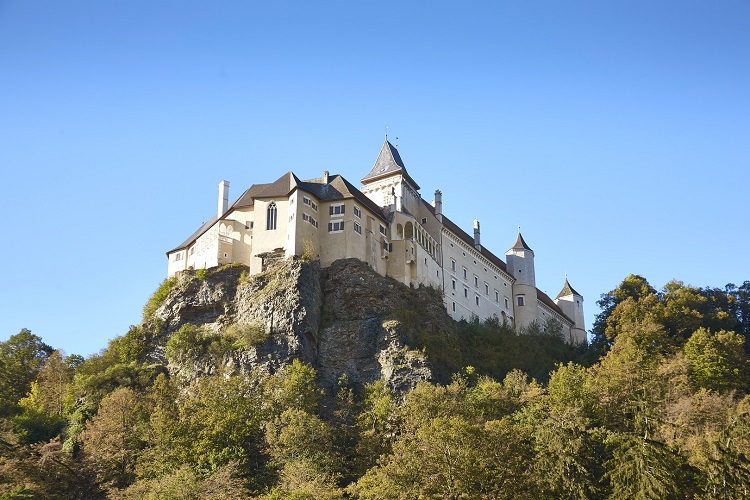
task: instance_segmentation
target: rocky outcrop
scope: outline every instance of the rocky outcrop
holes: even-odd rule
[[[264,273],[249,277],[247,267],[235,264],[215,269],[184,272],[146,326],[157,332],[149,354],[155,362],[167,364],[173,373],[181,370],[181,379],[192,378],[224,368],[232,372],[247,373],[258,369],[272,373],[295,359],[301,359],[317,368],[322,387],[333,388],[342,376],[357,385],[381,379],[398,391],[409,391],[418,381],[433,379],[433,371],[424,353],[409,345],[409,340],[418,337],[402,319],[421,311],[429,311],[430,321],[451,322],[444,310],[439,293],[406,287],[392,279],[380,276],[356,258],[337,261],[322,271],[316,263],[293,259],[271,264]],[[196,359],[189,367],[170,365],[163,349],[171,335],[186,324],[200,326],[207,335],[221,336],[232,325],[247,325],[264,330],[268,335],[256,344],[227,350],[221,359]]]

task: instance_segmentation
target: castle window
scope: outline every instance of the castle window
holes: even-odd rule
[[[309,198],[305,196],[303,196],[303,204],[310,206],[313,210],[317,211],[317,204]]]
[[[456,280],[454,279],[452,279],[452,289],[455,290],[456,288]]]
[[[362,213],[359,207],[355,205],[354,206],[354,214],[357,218],[361,218]]]
[[[451,259],[451,270],[455,272],[456,270],[456,261],[453,259]]]
[[[182,260],[183,256],[182,252],[178,252],[180,253],[175,254],[174,260],[177,261]]]
[[[361,235],[362,233],[362,229],[361,225],[357,222],[355,220],[354,225],[354,230],[356,233]]]
[[[499,303],[499,293],[496,289],[495,291],[495,299],[496,303]]]
[[[485,284],[485,291],[486,295],[489,295],[489,286],[486,282]]]
[[[474,284],[475,288],[478,288],[478,278],[475,274],[474,279]]]
[[[508,309],[509,305],[509,301],[507,297],[505,298],[504,299],[504,304],[506,309]]]
[[[303,213],[303,220],[310,223],[312,225],[317,228],[318,226],[318,222],[312,217],[305,213]]]
[[[466,280],[467,280],[467,270],[464,266],[463,271],[463,279]]]
[[[475,302],[478,307],[480,304],[480,299],[479,295],[476,295],[475,298]]]
[[[466,287],[464,287],[464,294],[465,298],[468,298],[468,288]]]
[[[427,220],[426,218],[422,218],[421,220],[421,224],[426,224]]]
[[[387,236],[387,231],[385,226],[381,225],[380,226],[380,232],[382,235]]]
[[[331,205],[329,208],[329,215],[341,215],[345,214],[345,205],[343,204],[339,204],[335,205]]]
[[[189,251],[189,255],[193,255],[195,248],[196,247],[191,247]]]
[[[334,222],[330,222],[328,225],[328,231],[333,233],[334,232],[342,232],[344,229],[344,221],[336,221]]]
[[[524,306],[525,304],[525,298],[523,295],[519,295],[517,298],[517,302],[518,306]]]
[[[456,304],[454,301],[452,304],[452,311],[455,312],[456,312]]]
[[[387,242],[388,241],[383,241],[383,247],[384,251],[388,252],[392,252],[392,244]]]
[[[277,230],[277,208],[275,203],[271,202],[268,206],[267,211],[267,230]]]

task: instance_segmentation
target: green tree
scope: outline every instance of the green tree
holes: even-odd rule
[[[84,452],[95,465],[100,482],[110,488],[124,488],[135,480],[135,466],[139,455],[145,445],[146,418],[142,411],[140,397],[130,388],[120,387],[103,399],[98,412],[87,425],[81,437]]]
[[[0,417],[7,416],[17,411],[19,400],[29,392],[31,386],[48,357],[52,354],[53,350],[50,346],[44,343],[41,338],[33,334],[29,330],[24,328],[18,334],[11,336],[6,342],[0,342]]]
[[[593,337],[592,341],[592,345],[602,347],[609,346],[614,339],[615,331],[613,321],[609,319],[618,304],[630,298],[636,301],[649,295],[656,294],[656,290],[650,285],[646,279],[639,275],[629,274],[618,287],[608,293],[602,294],[600,299],[596,304],[603,310],[596,317],[591,332]]]
[[[744,339],[739,335],[733,332],[721,331],[714,333],[704,328],[700,328],[690,336],[684,347],[684,352],[690,363],[690,376],[697,386],[718,391],[735,388],[747,388],[747,360],[744,353]]]

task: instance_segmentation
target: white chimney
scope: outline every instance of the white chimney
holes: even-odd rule
[[[219,185],[218,206],[217,219],[221,218],[223,214],[227,211],[228,207],[229,189],[229,181],[223,180]]]
[[[441,223],[442,221],[442,194],[440,190],[436,190],[435,193],[434,204],[435,210],[435,214],[437,218]]]
[[[475,248],[479,251],[481,251],[480,236],[480,226],[479,221],[475,219],[473,222],[474,232],[474,244]]]
[[[329,171],[325,170],[324,169],[323,178],[323,182],[324,184],[328,184],[329,182]]]

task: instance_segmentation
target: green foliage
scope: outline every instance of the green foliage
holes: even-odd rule
[[[152,318],[155,312],[163,303],[169,294],[178,282],[177,276],[173,276],[165,279],[153,293],[144,307],[143,312],[143,319],[146,320]]]
[[[295,359],[292,363],[286,366],[275,375],[264,380],[262,384],[265,403],[271,415],[275,418],[288,409],[298,410],[313,414],[317,413],[322,391],[318,386],[316,381],[317,373],[313,367]]]
[[[203,328],[187,323],[171,335],[165,346],[165,354],[168,360],[178,366],[184,366],[207,361],[216,362],[220,361],[228,352],[234,348],[234,338],[219,334],[208,334]],[[236,340],[242,343],[242,338]]]
[[[196,279],[200,280],[204,280],[208,275],[209,274],[209,270],[205,268],[200,268],[202,269],[198,269],[195,271],[195,275]]]
[[[33,382],[47,359],[52,354],[53,349],[30,331],[24,328],[19,333],[12,336],[5,342],[0,342],[0,417],[8,416],[18,411],[18,401],[27,394]]]
[[[691,363],[690,376],[698,386],[708,389],[719,390],[747,387],[747,368],[748,362],[744,354],[744,339],[739,335],[733,332],[721,331],[714,333],[704,328],[699,328],[688,340],[684,347],[685,355]]]
[[[235,348],[247,350],[252,348],[265,341],[270,336],[264,326],[256,324],[249,324],[233,323],[224,329],[223,334],[233,340],[233,345]]]

